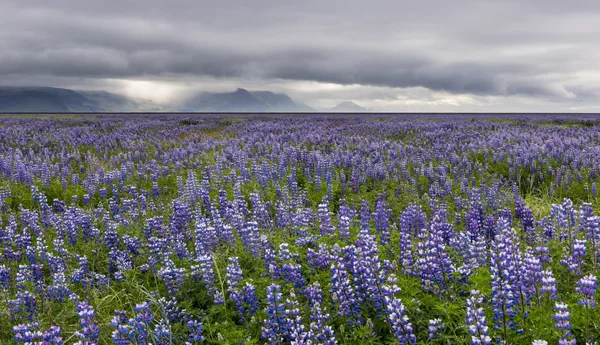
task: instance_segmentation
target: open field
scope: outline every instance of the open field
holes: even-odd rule
[[[600,326],[596,295],[600,247],[600,210],[600,116],[590,115],[373,114],[369,115],[122,114],[118,115],[54,114],[0,115],[0,344],[19,342],[54,344],[446,344],[531,344],[536,340],[591,343],[600,338]]]

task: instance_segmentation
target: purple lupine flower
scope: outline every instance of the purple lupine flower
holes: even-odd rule
[[[359,305],[351,282],[348,275],[342,263],[338,262],[333,262],[331,268],[331,273],[332,277],[331,281],[332,287],[330,291],[340,317],[346,317],[349,325],[360,324],[362,320],[360,313]]]
[[[391,210],[387,209],[385,202],[381,197],[376,204],[376,211],[374,215],[376,231],[380,234],[380,240],[383,245],[385,245],[390,242],[389,220],[391,217]]]
[[[258,308],[258,302],[257,300],[254,286],[248,283],[240,289],[239,285],[243,278],[241,269],[237,257],[230,257],[226,276],[230,297],[236,306],[240,318],[243,322],[248,316],[254,315]]]
[[[81,340],[74,344],[76,345],[93,345],[98,344],[98,340],[100,331],[97,324],[94,323],[95,312],[93,308],[86,301],[78,303],[77,308],[78,315],[79,321],[79,325],[82,329],[74,334]]]
[[[295,289],[302,289],[306,285],[306,281],[302,273],[302,269],[301,265],[297,264],[289,264],[287,263],[282,266],[282,274],[287,284],[293,284]]]
[[[274,345],[279,344],[283,344],[285,338],[286,330],[285,308],[282,302],[283,299],[280,286],[276,284],[271,284],[267,289],[267,300],[268,306],[264,309],[267,314],[267,319],[265,319],[263,323],[261,337],[270,344]]]
[[[2,286],[6,290],[9,286],[11,281],[11,273],[9,269],[4,265],[0,265],[0,286]]]
[[[13,327],[14,341],[19,342],[25,343],[27,345],[31,344],[50,345],[62,345],[63,341],[61,337],[60,338],[61,330],[59,327],[55,326],[50,327],[48,331],[42,333],[39,329],[39,326],[37,322],[30,324],[20,324]]]
[[[27,288],[26,283],[30,281],[31,281],[32,277],[31,271],[29,267],[26,265],[19,265],[16,277],[15,284],[16,282],[16,287],[20,290],[26,290]]]
[[[555,323],[555,328],[559,330],[562,334],[558,344],[563,345],[572,345],[576,344],[576,340],[573,336],[570,331],[572,326],[570,321],[570,317],[571,318],[568,305],[562,302],[557,302],[554,307],[555,313],[554,317]]]
[[[148,241],[148,247],[149,251],[148,262],[149,269],[156,272],[156,267],[159,263],[163,262],[167,262],[169,256],[172,252],[167,240],[163,238],[151,237]]]
[[[297,300],[293,289],[291,289],[288,298],[286,299],[285,314],[285,334],[287,339],[293,344],[309,344],[314,335],[309,331],[307,332],[302,322],[302,319],[300,315],[299,304]]]
[[[595,299],[596,291],[598,288],[598,280],[595,275],[591,274],[586,276],[585,276],[578,281],[576,285],[576,292],[580,293],[583,297],[578,300],[580,305],[592,308],[596,306],[596,301]]]
[[[345,200],[340,200],[340,205],[339,216],[338,227],[339,235],[342,241],[348,242],[350,238],[350,223],[351,225],[350,211],[349,207],[345,204]]]
[[[481,306],[483,299],[478,290],[472,290],[469,297],[466,302],[466,323],[468,327],[468,332],[471,336],[471,345],[491,345],[492,341],[488,333],[487,321],[486,320],[483,309]]]
[[[27,344],[31,344],[41,336],[41,332],[38,331],[39,326],[36,322],[32,324],[20,324],[13,327],[14,341],[19,343],[22,342]]]
[[[134,307],[134,311],[137,313],[135,317],[128,320],[128,324],[130,331],[129,338],[133,340],[134,343],[139,344],[149,344],[150,338],[150,325],[154,318],[152,311],[150,309],[150,302],[144,302],[139,304]]]
[[[287,243],[281,243],[279,246],[279,253],[278,251],[279,256],[279,260],[282,262],[284,262],[292,260],[292,255],[289,248],[289,244]]]
[[[330,315],[324,311],[321,306],[323,301],[322,291],[319,283],[315,282],[306,288],[306,294],[308,298],[310,306],[310,332],[314,344],[333,345],[337,344],[333,330],[330,326],[326,325],[327,321],[330,319]]]
[[[158,276],[164,280],[169,294],[173,295],[177,294],[180,289],[183,282],[184,274],[184,269],[175,267],[175,265],[172,260],[168,259],[165,266],[161,268],[158,272]]]
[[[258,224],[255,220],[251,220],[246,222],[245,226],[238,230],[244,246],[252,255],[257,256],[261,255],[262,248],[260,240],[260,233],[258,228]]]
[[[402,345],[406,344],[417,345],[415,334],[414,336],[412,325],[407,317],[405,308],[399,298],[386,298],[387,312],[392,332],[398,341],[398,344]]]
[[[522,219],[523,231],[525,235],[525,239],[527,243],[532,244],[535,242],[536,238],[535,228],[534,223],[535,225],[535,220],[533,215],[533,211],[529,207],[525,207],[523,211]]]
[[[548,294],[549,298],[553,300],[556,300],[557,296],[556,279],[555,279],[551,270],[545,270],[542,272],[542,276],[540,292],[542,295],[547,294]]]
[[[43,339],[42,345],[62,345],[63,343],[62,337],[60,336],[61,332],[60,328],[56,326],[51,326],[48,330],[42,334],[42,341]]]
[[[443,324],[441,319],[432,319],[428,321],[428,340],[432,340],[439,336],[439,332],[445,328],[445,325]]]
[[[590,244],[590,249],[592,253],[592,260],[596,265],[598,261],[598,254],[600,250],[600,217],[596,216],[593,216],[593,210],[588,211],[582,211],[580,226],[583,226],[586,233],[586,237]],[[589,207],[591,208],[591,204]],[[588,213],[587,215],[584,213]]]
[[[492,254],[490,260],[490,269],[492,277],[492,304],[494,312],[494,321],[496,324],[496,328],[502,328],[505,336],[509,328],[516,331],[516,325],[514,320],[519,311],[518,308],[520,302],[524,309],[531,297],[530,291],[526,289],[525,280],[523,276],[525,271],[519,243],[514,229],[509,226],[505,218],[500,218],[498,221],[499,230],[492,247]]]
[[[536,247],[534,252],[540,261],[541,264],[543,265],[551,261],[550,254],[550,252],[548,248],[543,246],[539,246],[537,247]]]
[[[322,201],[318,206],[319,223],[319,227],[321,236],[326,236],[331,235],[335,232],[335,228],[331,222],[331,213],[329,209],[329,205],[327,197],[324,197]]]
[[[228,286],[228,292],[232,292],[237,290],[239,284],[243,279],[243,274],[239,264],[238,257],[228,257],[228,265],[226,271],[226,279]]]
[[[525,291],[525,298],[530,299],[537,293],[538,286],[542,281],[543,275],[542,270],[542,266],[540,261],[534,254],[532,249],[529,246],[526,250],[523,261],[524,265],[524,271],[523,276],[524,278],[523,291]],[[530,301],[525,301],[528,303]]]
[[[221,292],[215,286],[215,279],[213,267],[213,260],[211,254],[206,254],[204,255],[200,255],[197,259],[199,263],[202,274],[202,279],[208,292],[213,298],[215,304],[224,304],[224,297]]]
[[[587,240],[573,240],[573,244],[571,252],[571,256],[562,259],[561,262],[570,272],[579,276],[582,274],[581,267],[585,265],[584,259],[587,253],[587,247],[586,249]]]
[[[215,228],[211,226],[208,220],[204,218],[199,214],[197,213],[195,222],[194,243],[196,254],[198,256],[205,254],[209,251],[214,249],[218,241],[217,232]]]
[[[252,316],[258,311],[259,307],[259,303],[258,299],[256,295],[256,287],[250,283],[246,283],[244,287],[236,293],[239,295],[239,303],[240,304],[236,303],[240,317],[242,321],[247,319]]]
[[[270,248],[265,248],[264,255],[264,259],[266,268],[268,273],[272,279],[279,279],[281,276],[281,269],[277,261],[277,258],[275,252]]]
[[[396,274],[391,273],[387,276],[385,284],[381,287],[381,292],[383,296],[385,302],[385,298],[391,299],[392,298],[396,296],[401,290],[397,285],[397,280],[398,280],[395,275]]]
[[[410,205],[401,215],[400,221],[401,223],[400,230],[399,247],[401,259],[402,270],[404,274],[412,275],[415,273],[414,268],[415,259],[413,253],[413,241],[415,240],[416,234],[422,230],[425,226],[426,218],[419,205]]]
[[[12,319],[16,319],[21,317],[22,313],[26,314],[29,321],[33,321],[36,315],[37,309],[37,297],[29,292],[27,291],[18,291],[15,299],[8,301],[8,305],[11,316]]]
[[[135,255],[139,255],[140,253],[139,249],[141,245],[140,242],[139,238],[135,237],[136,236],[123,235],[123,241],[126,247],[131,254]]]
[[[162,315],[164,315],[167,320],[172,323],[178,323],[189,319],[189,315],[188,315],[186,310],[179,307],[177,301],[175,297],[172,296],[168,299],[162,297],[159,299],[157,304],[160,306]]]
[[[473,271],[480,267],[485,267],[487,262],[488,254],[488,248],[485,236],[478,232],[472,232],[471,230],[467,230],[465,236],[466,234],[468,242],[468,246],[466,249],[466,263],[471,271]],[[461,234],[458,234],[457,239],[461,239]]]
[[[172,345],[172,335],[171,326],[167,319],[162,319],[155,327],[153,333],[155,340],[155,345]]]
[[[129,339],[130,329],[128,323],[128,319],[125,311],[120,310],[116,310],[112,319],[110,323],[110,327],[116,328],[111,335],[111,339],[115,345],[131,345],[131,340]]]
[[[189,334],[188,341],[186,344],[187,345],[195,344],[204,341],[203,333],[202,332],[204,327],[203,326],[201,322],[196,320],[191,320],[187,322],[187,326]]]
[[[447,229],[447,224],[443,219],[446,212],[442,210],[437,212],[431,224],[429,234],[424,232],[419,233],[422,240],[418,245],[418,259],[416,264],[423,288],[428,291],[433,291],[440,294],[447,288],[454,270],[444,241],[445,233],[451,231]]]
[[[265,205],[260,198],[258,194],[254,193],[250,193],[250,198],[253,209],[253,213],[256,220],[259,226],[264,230],[271,230],[272,228],[271,220],[269,214]]]
[[[317,268],[324,269],[330,267],[330,258],[329,249],[326,244],[320,244],[318,252],[310,248],[307,249],[307,253],[306,257],[308,265],[313,268]]]

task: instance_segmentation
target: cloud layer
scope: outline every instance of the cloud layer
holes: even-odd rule
[[[252,85],[283,90],[315,104],[332,103],[350,96],[386,110],[396,104],[401,111],[407,96],[415,104],[441,96],[457,104],[476,103],[495,107],[502,112],[508,105],[553,104],[562,109],[600,107],[600,2],[583,0],[571,3],[557,0],[535,1],[354,1],[218,1],[115,1],[95,2],[72,0],[43,1],[33,0],[8,0],[0,3],[0,78],[2,84],[34,85],[42,82],[66,86],[130,85],[141,81],[173,86],[173,90],[211,89],[211,85]],[[321,92],[318,96],[306,85],[312,85]],[[144,88],[144,95],[153,97],[152,92]]]

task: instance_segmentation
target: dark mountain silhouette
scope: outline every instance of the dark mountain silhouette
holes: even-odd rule
[[[235,92],[223,93],[204,93],[192,98],[185,103],[181,110],[185,112],[314,112],[314,110],[304,104],[295,102],[288,96],[284,94],[278,94],[268,91],[260,91],[250,92],[244,89],[238,88]]]
[[[39,87],[26,87],[24,88],[0,88],[0,112],[87,112],[102,111],[97,103],[72,90],[55,88]]]
[[[262,91],[250,92],[241,88],[229,93],[203,93],[191,98],[181,107],[173,105],[162,106],[146,100],[134,99],[118,94],[102,91],[76,91],[68,89],[45,87],[0,87],[0,112],[8,113],[13,112],[54,112],[58,113],[79,112],[151,112],[172,111],[195,112],[253,112],[257,113],[270,112],[314,112],[314,110],[304,104],[293,101],[289,96],[268,91]]]
[[[120,95],[103,91],[76,91],[68,89],[47,87],[0,87],[0,112],[10,113],[11,112],[66,112],[126,112],[149,111],[163,111],[161,107],[149,101],[133,99]]]
[[[268,91],[256,91],[251,93],[252,95],[268,105],[270,108],[280,112],[314,112],[314,109],[302,103],[296,102],[291,99],[288,95],[284,94],[276,94],[272,92]]]

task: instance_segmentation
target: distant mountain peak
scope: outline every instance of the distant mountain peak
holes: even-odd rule
[[[249,91],[243,88],[237,88],[236,91],[227,93],[206,93],[200,94],[188,100],[180,111],[187,112],[288,112],[314,112],[313,109],[301,103],[295,102],[287,94],[279,94],[268,91]]]
[[[328,110],[331,112],[367,112],[368,110],[351,101],[346,101],[336,105],[336,106]]]

